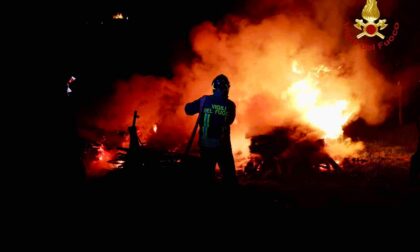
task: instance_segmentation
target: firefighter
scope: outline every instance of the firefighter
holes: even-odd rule
[[[213,95],[205,96],[185,105],[185,111],[187,115],[193,115],[199,112],[199,140],[200,154],[206,174],[212,183],[215,179],[215,167],[217,162],[222,174],[222,184],[229,186],[236,185],[237,181],[235,171],[235,167],[230,138],[230,126],[234,121],[236,113],[236,106],[234,102],[228,99],[230,83],[226,75],[220,74],[212,82]]]

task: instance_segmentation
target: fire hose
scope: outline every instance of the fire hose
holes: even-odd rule
[[[199,114],[196,121],[194,128],[190,137],[184,153],[184,156],[186,156],[188,155],[193,143],[196,133],[199,123],[200,119],[202,115],[204,105],[206,98],[206,96],[203,96],[200,100],[200,109]]]

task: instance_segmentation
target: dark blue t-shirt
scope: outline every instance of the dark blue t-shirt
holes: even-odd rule
[[[185,111],[188,115],[192,115],[198,113],[202,110],[199,121],[200,128],[199,135],[199,140],[200,146],[208,147],[212,148],[221,146],[230,145],[230,124],[232,124],[235,118],[236,112],[236,106],[232,101],[220,95],[215,94],[208,96],[204,96],[190,103],[186,104]]]

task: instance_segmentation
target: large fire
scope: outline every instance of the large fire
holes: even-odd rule
[[[330,155],[334,156],[337,162],[346,157],[350,154],[362,149],[363,147],[362,143],[352,143],[348,138],[347,142],[342,141],[343,137],[343,128],[360,110],[360,105],[350,97],[343,97],[343,94],[339,93],[329,97],[324,94],[321,83],[323,75],[327,75],[333,70],[323,65],[321,65],[306,73],[298,67],[298,62],[293,60],[292,67],[292,72],[304,78],[295,82],[287,89],[286,95],[286,99],[289,99],[299,113],[302,120],[314,128],[319,130],[321,135],[319,137],[325,139],[327,144],[326,148]],[[346,151],[338,150],[336,145],[341,145]],[[333,85],[340,85],[340,83],[333,83]],[[330,148],[333,144],[335,148]]]
[[[348,100],[333,98],[324,100],[322,96],[322,92],[318,86],[319,84],[318,77],[320,72],[328,73],[332,70],[324,66],[320,66],[316,72],[309,73],[305,78],[294,83],[287,89],[287,94],[292,103],[299,112],[303,120],[309,123],[322,131],[323,135],[322,137],[328,139],[336,139],[343,134],[343,127],[348,121],[358,110],[358,106],[354,105],[352,107]],[[294,73],[300,74],[302,71],[296,69],[296,63],[295,60],[292,69]]]
[[[352,142],[349,138],[343,141],[343,127],[351,121],[360,111],[360,104],[350,97],[345,97],[345,94],[338,92],[332,95],[335,89],[326,92],[321,89],[332,85],[319,83],[324,80],[327,81],[333,81],[323,77],[331,72],[331,69],[323,65],[318,66],[307,72],[301,68],[296,60],[293,60],[291,66],[291,72],[296,75],[297,81],[292,82],[288,88],[282,94],[282,99],[287,101],[296,110],[299,119],[301,123],[309,125],[313,130],[310,134],[315,134],[320,138],[324,139],[326,143],[326,151],[339,163],[342,159],[363,149],[363,143],[359,142]],[[249,155],[248,148],[250,143],[236,138],[242,138],[237,136],[234,138],[234,149],[240,149],[239,154],[244,154]],[[237,155],[236,166],[241,167],[245,164],[244,159]],[[341,83],[331,83],[337,85]],[[336,70],[339,71],[341,67]]]
[[[187,142],[196,117],[187,117],[184,112],[184,104],[211,92],[211,81],[217,74],[224,73],[231,81],[230,99],[236,103],[237,115],[231,131],[232,144],[238,168],[242,168],[249,155],[250,137],[267,132],[277,126],[301,125],[308,128],[307,134],[326,140],[328,153],[335,159],[339,160],[355,153],[364,147],[361,143],[355,143],[343,137],[343,126],[360,117],[367,122],[373,124],[382,122],[388,112],[387,101],[392,93],[390,85],[368,61],[366,51],[347,42],[343,34],[344,24],[352,18],[345,15],[350,3],[337,5],[335,1],[323,0],[299,13],[297,3],[289,2],[279,7],[278,14],[256,20],[231,15],[217,26],[209,22],[197,26],[191,33],[191,43],[195,54],[199,56],[191,63],[180,62],[174,66],[174,77],[170,79],[159,77],[134,75],[131,80],[116,82],[116,92],[107,105],[100,109],[100,113],[86,117],[94,120],[97,127],[110,131],[124,130],[130,125],[132,112],[137,109],[141,116],[138,122],[142,141],[170,150],[182,150]],[[159,131],[155,123],[159,122]],[[259,12],[258,17],[265,16]]]

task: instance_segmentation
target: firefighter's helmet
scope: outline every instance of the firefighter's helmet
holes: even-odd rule
[[[220,74],[213,80],[212,85],[213,90],[219,89],[221,90],[225,90],[227,91],[229,89],[230,85],[228,78],[225,75],[221,74]]]

